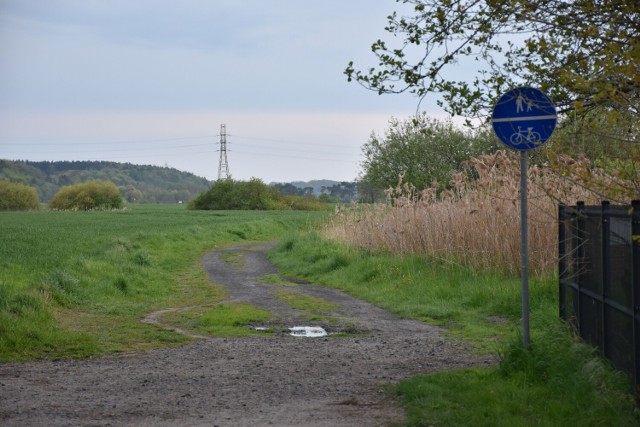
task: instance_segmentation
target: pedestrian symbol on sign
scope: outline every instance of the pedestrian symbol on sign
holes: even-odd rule
[[[527,105],[527,110],[525,111],[531,111],[531,103],[526,101],[524,97],[521,93],[516,99],[516,112],[518,113],[523,111],[522,105],[523,103]]]

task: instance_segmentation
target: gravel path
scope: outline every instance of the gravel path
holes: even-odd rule
[[[223,284],[230,295],[229,301],[244,301],[275,314],[267,326],[282,331],[272,336],[229,338],[204,337],[189,331],[178,331],[195,337],[195,342],[181,347],[116,355],[83,360],[0,364],[0,425],[7,426],[325,426],[385,426],[402,419],[402,411],[387,386],[411,375],[492,363],[491,358],[471,355],[468,349],[444,338],[436,328],[417,321],[399,319],[385,311],[335,290],[298,282],[293,286],[266,284],[260,278],[278,273],[263,254],[270,245],[247,245],[218,250],[205,255],[203,264],[213,282]],[[325,315],[324,325],[303,321],[309,313],[292,308],[274,296],[275,289],[300,292],[337,303],[339,308]],[[331,333],[340,332],[339,336],[314,338],[292,336],[283,331],[292,326],[322,326]],[[158,327],[174,328],[162,322],[162,311],[144,319]]]

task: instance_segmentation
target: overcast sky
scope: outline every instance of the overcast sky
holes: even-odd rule
[[[407,6],[387,0],[0,0],[0,158],[15,160],[103,160],[169,166],[214,180],[218,176],[220,125],[226,124],[229,170],[234,179],[262,178],[266,183],[316,179],[353,180],[358,177],[361,148],[372,132],[383,134],[391,117],[406,118],[416,112],[417,100],[410,96],[378,95],[346,80],[343,71],[351,59],[364,68],[376,64],[369,47],[376,39],[385,37],[386,16]],[[433,116],[446,116],[430,101],[420,105]]]

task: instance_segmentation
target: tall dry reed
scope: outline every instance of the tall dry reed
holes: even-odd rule
[[[473,158],[465,165],[466,171],[453,176],[450,190],[437,194],[437,182],[430,188],[418,192],[411,184],[399,182],[397,186],[387,191],[388,203],[338,209],[335,217],[325,230],[327,236],[363,248],[401,253],[415,253],[476,268],[494,269],[509,274],[518,274],[520,270],[520,171],[518,155],[499,151],[494,154]],[[532,274],[540,275],[552,272],[557,264],[557,203],[574,204],[580,200],[588,203],[599,203],[599,197],[554,167],[533,166],[528,169],[528,185],[529,267]],[[587,159],[572,160],[566,158],[560,160],[566,163],[565,171],[575,166],[582,169]],[[602,171],[597,171],[599,178],[608,179]]]

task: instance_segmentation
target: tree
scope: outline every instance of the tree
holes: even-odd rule
[[[297,187],[290,183],[276,183],[271,185],[276,188],[280,193],[288,195],[301,195],[303,194],[303,190]]]
[[[451,115],[463,115],[468,118],[487,118],[498,96],[515,86],[527,85],[537,87],[549,94],[558,108],[560,117],[557,135],[553,137],[556,152],[574,154],[580,152],[580,147],[590,147],[584,142],[592,141],[596,148],[587,150],[606,157],[606,166],[615,174],[622,173],[633,185],[619,193],[635,199],[640,196],[640,42],[640,2],[633,0],[397,0],[412,7],[412,16],[389,15],[386,30],[401,42],[393,46],[382,40],[373,43],[372,50],[378,61],[378,65],[359,72],[351,61],[345,71],[347,77],[380,94],[406,92],[416,94],[420,101],[429,95],[439,95],[438,103]],[[475,75],[467,73],[459,79],[455,77],[460,65],[468,66],[470,61],[479,70]]]
[[[197,197],[189,202],[188,209],[213,210],[238,209],[238,205],[234,198],[234,191],[236,184],[232,177],[215,181],[211,187],[206,191],[202,193]]]
[[[369,140],[362,148],[363,156],[361,179],[362,188],[373,189],[385,189],[396,185],[400,177],[404,182],[411,183],[419,189],[430,187],[436,181],[441,189],[447,186],[453,174],[462,170],[462,163],[470,158],[486,152],[494,151],[497,147],[495,140],[485,131],[463,130],[454,126],[450,120],[435,120],[423,114],[403,122],[392,118],[382,139],[373,133]]]
[[[272,204],[271,200],[276,197],[277,191],[273,188],[268,186],[259,178],[252,177],[249,181],[238,183],[235,190],[239,208],[245,210],[267,210],[272,208]]]
[[[261,180],[257,178],[252,178],[248,181],[236,181],[231,178],[216,180],[210,189],[191,201],[188,205],[189,209],[212,210],[266,210],[273,209],[280,194],[276,189],[267,185]]]
[[[127,202],[134,202],[132,203],[139,202],[142,198],[142,192],[132,185],[128,185],[123,187],[119,187],[120,190]]]
[[[341,202],[350,202],[358,197],[358,183],[354,182],[346,182],[344,181],[329,187],[323,187],[323,190],[327,192],[332,198],[336,199]]]
[[[344,71],[350,81],[355,80],[364,86],[379,93],[412,92],[422,99],[431,93],[443,96],[438,102],[452,115],[464,115],[469,118],[486,116],[499,95],[516,86],[525,84],[538,87],[550,95],[563,114],[569,111],[581,115],[597,108],[612,115],[613,121],[619,113],[637,115],[640,111],[640,3],[636,0],[400,0],[413,6],[413,16],[399,16],[396,11],[388,17],[388,26],[384,29],[402,42],[392,47],[380,39],[370,47],[378,60],[378,66],[362,71],[356,70],[352,61]],[[454,80],[455,63],[471,59],[477,61],[481,71],[469,80]]]
[[[124,203],[118,187],[110,181],[99,181],[91,180],[84,183],[64,187],[60,189],[49,203],[49,208],[61,210],[83,210],[106,209],[118,209],[123,207]]]
[[[281,194],[276,187],[266,185],[263,181],[257,178],[252,178],[248,181],[235,181],[231,178],[216,180],[211,188],[188,203],[188,209],[201,210],[321,210],[325,208],[315,198]]]
[[[38,194],[36,189],[27,185],[18,183],[13,183],[2,180],[0,183],[0,211],[5,210],[35,210],[39,209],[40,205]]]

